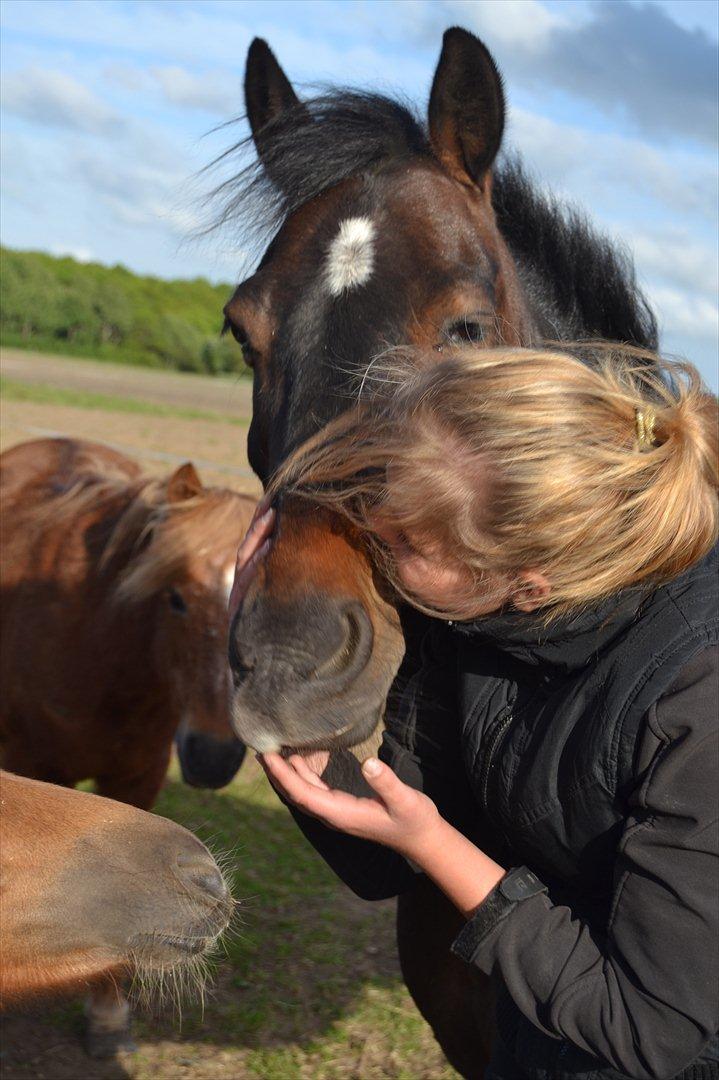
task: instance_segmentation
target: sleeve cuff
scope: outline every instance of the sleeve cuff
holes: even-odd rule
[[[527,867],[519,867],[511,870],[502,878],[475,911],[458,935],[451,947],[452,952],[468,963],[474,963],[483,942],[511,913],[522,901],[538,894],[547,892],[547,888]]]

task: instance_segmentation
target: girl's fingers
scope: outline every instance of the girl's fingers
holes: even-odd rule
[[[312,814],[324,816],[331,814],[333,807],[333,792],[323,783],[321,788],[308,782],[285,760],[277,753],[265,753],[262,758],[271,778],[277,782],[286,796],[299,808]]]
[[[243,594],[249,584],[254,577],[259,564],[269,552],[271,544],[268,537],[252,554],[242,565],[238,565],[235,577],[235,583],[237,587]]]
[[[307,781],[277,753],[267,753],[262,756],[266,770],[272,782],[298,809],[321,820],[332,827],[351,832],[356,835],[368,836],[379,811],[384,819],[387,814],[375,800],[361,798],[323,786],[319,788]]]
[[[264,493],[258,502],[253,516],[253,520],[262,516],[265,512],[271,508],[271,495]]]
[[[233,619],[256,572],[258,564],[268,553],[277,513],[269,506],[259,515],[256,509],[255,515],[247,533],[238,549],[236,560],[235,575],[228,604],[230,620]]]
[[[238,549],[237,558],[238,567],[250,558],[254,552],[271,534],[274,528],[276,516],[276,511],[271,507],[260,515],[254,518],[247,532]]]
[[[393,770],[376,758],[370,756],[362,765],[362,773],[367,782],[379,796],[388,808],[402,798],[406,790],[406,786],[396,775]]]
[[[329,785],[326,784],[317,773],[313,771],[301,755],[296,754],[290,756],[289,761],[292,766],[301,778],[302,777],[308,783],[322,790],[330,790]]]

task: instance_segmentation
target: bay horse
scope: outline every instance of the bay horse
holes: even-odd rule
[[[255,501],[226,489],[204,488],[192,464],[181,466],[166,480],[149,479],[134,461],[103,445],[72,439],[43,439],[21,444],[0,455],[0,500],[2,507],[2,549],[0,555],[0,632],[3,644],[0,660],[0,753],[4,767],[13,772],[67,786],[92,778],[99,794],[149,811],[163,782],[176,736],[184,779],[199,786],[218,787],[230,782],[246,751],[231,729],[231,687],[226,655],[226,607],[239,534],[248,527]],[[113,984],[96,987],[88,1016],[87,1046],[98,1053],[107,1049],[107,998],[118,1000]],[[118,1040],[124,1039],[126,1008],[118,1007]],[[95,1038],[102,1014],[102,1038]]]
[[[194,969],[200,977],[200,961],[229,923],[233,905],[224,877],[211,854],[193,834],[171,821],[111,800],[0,771],[0,874],[3,908],[0,924],[0,1000],[5,1007],[39,993],[81,985],[110,971],[117,977],[132,966],[150,983]]]
[[[396,344],[412,344],[435,350],[438,363],[445,345],[466,341],[489,347],[600,338],[656,348],[656,322],[637,286],[631,260],[590,226],[584,216],[542,193],[527,176],[518,158],[498,159],[504,132],[505,103],[501,77],[487,47],[464,29],[447,30],[430,92],[426,124],[400,102],[378,93],[337,90],[301,102],[267,43],[257,38],[249,48],[245,77],[246,107],[256,159],[216,188],[220,224],[249,220],[266,228],[271,240],[255,272],[238,286],[224,309],[226,329],[237,339],[254,371],[254,411],[247,442],[250,464],[265,485],[295,447],[350,405],[373,357]],[[379,723],[404,650],[400,611],[374,570],[360,537],[332,514],[281,498],[274,543],[232,625],[229,651],[236,689],[233,721],[239,737],[257,749],[349,746],[362,742]],[[454,1066],[463,1074],[477,1076],[486,1057],[486,1040],[462,1003],[472,997],[468,973],[447,951],[458,918],[428,884],[400,898],[398,916],[400,956],[407,984]],[[243,139],[222,160],[248,148]]]

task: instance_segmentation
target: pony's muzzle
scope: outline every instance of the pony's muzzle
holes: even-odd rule
[[[372,656],[374,641],[373,626],[363,604],[358,600],[314,594],[298,600],[281,603],[267,597],[258,598],[247,610],[240,609],[231,629],[229,655],[236,691],[235,728],[241,739],[258,749],[269,749],[271,741],[278,745],[304,745],[320,740],[331,741],[333,732],[346,731],[362,709],[355,696]],[[266,733],[273,732],[276,738],[257,741],[255,726]]]
[[[176,745],[184,782],[194,787],[212,789],[222,788],[231,782],[243,762],[246,751],[245,745],[229,733],[227,739],[221,739],[202,731],[187,730],[183,724],[176,734]]]

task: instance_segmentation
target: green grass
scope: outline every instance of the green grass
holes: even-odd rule
[[[218,422],[240,426],[247,426],[249,420],[211,411],[155,403],[144,400],[82,390],[60,388],[40,383],[28,383],[18,380],[0,377],[0,395],[4,400],[79,407],[84,409],[136,414],[160,417]]]

